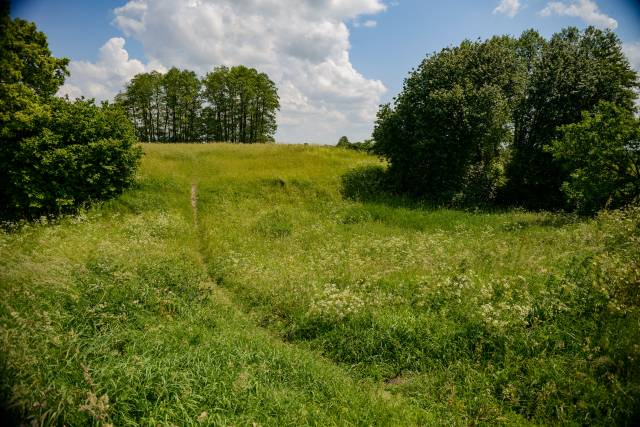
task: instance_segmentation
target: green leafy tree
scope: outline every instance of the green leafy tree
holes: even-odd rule
[[[204,132],[207,140],[247,143],[264,142],[272,141],[276,130],[276,113],[280,106],[276,85],[267,75],[254,69],[243,66],[229,67],[218,67],[203,77],[203,97],[206,104],[203,112]]]
[[[349,148],[351,144],[350,145],[349,139],[345,136],[341,136],[343,137],[340,137],[336,146],[340,148]]]
[[[138,74],[128,83],[123,92],[117,95],[116,102],[124,108],[135,127],[139,140],[148,142],[155,141],[172,142],[195,141],[222,141],[248,143],[272,141],[276,130],[276,113],[279,108],[279,100],[276,86],[266,75],[252,68],[239,66],[231,68],[220,66],[200,80],[193,71],[172,68],[165,74],[155,72]]]
[[[507,172],[509,181],[507,195],[509,201],[535,208],[565,208],[565,196],[561,190],[562,183],[567,181],[570,168],[565,167],[559,159],[555,160],[546,148],[561,136],[560,126],[580,122],[583,111],[591,111],[601,101],[608,101],[628,111],[632,110],[637,84],[636,76],[622,52],[620,42],[614,33],[589,27],[582,32],[575,28],[568,28],[554,35],[547,44],[532,37],[526,47],[529,60],[527,86],[522,102],[518,105],[515,116],[516,130],[513,145],[513,157]]]
[[[400,190],[446,203],[462,198],[459,193],[466,188],[479,188],[468,184],[475,180],[489,180],[485,193],[474,197],[487,200],[494,197],[499,180],[500,154],[512,139],[512,112],[522,96],[526,74],[525,62],[519,57],[516,49],[518,41],[505,35],[482,42],[464,41],[460,46],[444,49],[438,53],[427,57],[405,81],[403,89],[393,105],[381,106],[374,131],[374,151],[388,159],[390,164],[389,173]]]
[[[0,23],[0,219],[32,218],[43,215],[71,212],[84,203],[108,198],[117,194],[130,184],[141,153],[135,145],[133,130],[120,109],[105,104],[100,108],[91,101],[80,100],[73,102],[54,97],[67,72],[68,59],[53,58],[48,48],[46,36],[37,30],[34,24],[19,19],[11,20],[5,10]]]
[[[173,66],[163,77],[162,81],[165,97],[165,120],[167,140],[174,142],[194,141],[200,139],[199,124],[199,117],[201,106],[201,100],[200,91],[201,83],[194,71],[185,70],[179,70]]]
[[[51,115],[44,126],[35,134],[19,141],[13,157],[13,165],[7,172],[7,181],[11,189],[7,203],[10,216],[26,218],[44,215],[72,212],[79,206],[89,202],[108,199],[119,194],[131,184],[142,151],[137,146],[133,129],[122,110],[106,103],[100,107],[94,105],[93,101],[80,99],[72,102],[56,98],[49,101]]]
[[[15,149],[15,145],[20,138],[33,134],[47,119],[50,113],[49,108],[42,102],[54,95],[67,74],[68,58],[52,58],[45,34],[38,31],[35,25],[21,19],[11,20],[7,9],[1,11],[0,24],[0,169],[4,171],[9,169],[11,161],[11,154]],[[6,197],[6,187],[0,183],[4,197]]]
[[[162,85],[163,79],[163,75],[156,71],[148,73],[142,73],[135,76],[128,84],[124,93],[121,93],[116,96],[116,102],[124,108],[135,128],[137,136],[140,141],[151,142],[164,141],[167,130],[165,113],[166,109],[164,101],[165,97]]]
[[[580,122],[563,126],[559,129],[561,137],[546,148],[548,152],[563,165],[569,179],[563,183],[561,188],[572,205],[581,213],[592,214],[605,207],[619,208],[637,199],[640,195],[640,120],[629,110],[608,102],[600,102],[593,112],[584,112]]]

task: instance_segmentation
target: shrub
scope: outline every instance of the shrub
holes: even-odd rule
[[[386,169],[380,165],[368,165],[357,167],[346,172],[341,178],[341,184],[340,191],[343,197],[353,200],[360,201],[369,200],[379,196],[389,191],[390,187]]]
[[[504,185],[504,169],[501,162],[496,161],[488,165],[482,164],[475,164],[470,166],[462,181],[461,187],[459,192],[455,194],[452,200],[452,205],[459,207],[488,207],[495,201],[499,191]]]
[[[51,57],[45,34],[37,30],[35,25],[19,19],[11,20],[6,9],[2,9],[0,16],[0,175],[0,219],[17,219],[71,212],[87,202],[113,197],[130,184],[141,153],[135,142],[133,128],[121,110],[107,104],[97,107],[92,101],[80,100],[75,102],[53,97],[67,73],[68,60]]]
[[[339,140],[336,146],[336,147],[343,148],[349,148],[350,144],[350,142],[346,136],[342,136]]]
[[[630,111],[602,101],[592,113],[584,112],[582,122],[560,127],[561,137],[546,149],[566,168],[570,178],[562,184],[562,189],[568,200],[579,213],[592,214],[605,207],[618,208],[628,204],[640,196],[640,122]]]
[[[53,99],[49,101],[49,118],[34,135],[16,141],[9,150],[3,150],[3,158],[10,166],[6,173],[5,191],[7,199],[3,206],[2,216],[6,218],[33,218],[38,216],[72,212],[82,205],[95,200],[104,200],[115,196],[132,183],[134,173],[141,155],[141,149],[137,147],[133,129],[126,117],[118,108],[105,104],[99,108],[90,100],[78,100],[72,103],[62,99]]]

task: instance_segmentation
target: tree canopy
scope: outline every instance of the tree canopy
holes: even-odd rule
[[[507,192],[509,201],[534,208],[564,208],[566,200],[561,190],[562,183],[568,179],[571,172],[560,157],[555,159],[546,149],[561,135],[560,127],[581,121],[583,112],[592,110],[602,101],[610,102],[627,111],[633,111],[638,83],[636,75],[622,51],[620,41],[614,33],[590,27],[583,31],[573,28],[567,28],[552,36],[551,41],[539,45],[528,78],[526,90],[513,116],[517,124],[513,145],[513,158],[507,170],[509,181]]]
[[[584,111],[580,122],[562,126],[559,130],[561,136],[545,149],[564,166],[564,170],[569,176],[563,183],[561,188],[571,206],[583,213],[591,214],[604,207],[615,208],[622,207],[640,196],[640,120],[633,113],[610,102],[601,101],[593,111]]]
[[[508,144],[511,134],[511,111],[522,95],[526,71],[525,62],[517,50],[520,41],[503,35],[481,42],[464,41],[460,46],[445,49],[434,55],[429,56],[406,78],[402,93],[396,98],[394,106],[386,105],[380,109],[374,132],[375,151],[390,160],[390,172],[400,189],[441,202],[449,202],[471,180],[477,180],[476,171],[490,171],[496,168],[501,149]]]
[[[116,98],[116,102],[124,107],[135,127],[139,140],[147,142],[218,141],[248,143],[272,141],[276,130],[276,113],[279,108],[279,101],[276,85],[265,74],[244,66],[218,67],[201,79],[192,71],[173,68],[163,74],[155,71],[136,75]]]
[[[90,100],[79,100],[72,102],[54,96],[67,74],[67,58],[54,58],[48,48],[46,35],[38,30],[34,24],[20,19],[11,20],[6,9],[0,20],[0,219],[33,218],[37,216],[71,212],[87,202],[106,199],[119,193],[132,182],[134,172],[141,154],[135,143],[133,129],[121,110],[108,104],[98,107]]]
[[[565,156],[547,149],[563,134],[562,126],[580,122],[584,111],[591,111],[603,100],[631,114],[638,85],[637,77],[622,52],[620,40],[611,32],[590,27],[583,31],[570,27],[546,40],[533,30],[525,31],[518,39],[508,36],[494,37],[484,41],[464,41],[459,46],[447,48],[424,59],[418,68],[411,72],[393,105],[384,105],[380,108],[374,131],[375,144],[373,150],[390,161],[389,174],[398,190],[447,204],[488,204],[499,200],[534,208],[567,208],[567,193],[561,190],[564,182],[568,182],[574,166]]]

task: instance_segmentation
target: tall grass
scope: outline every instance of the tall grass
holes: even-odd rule
[[[516,211],[475,213],[422,208],[396,200],[362,203],[342,199],[339,176],[355,166],[377,164],[377,159],[354,152],[307,146],[244,146],[222,145],[147,145],[137,187],[116,200],[77,217],[28,226],[0,235],[0,335],[2,342],[2,398],[12,417],[42,424],[184,425],[189,424],[289,425],[400,424],[632,424],[640,415],[640,330],[639,326],[640,239],[638,210],[611,212],[589,221],[559,214]],[[194,224],[191,189],[197,188],[197,216]]]

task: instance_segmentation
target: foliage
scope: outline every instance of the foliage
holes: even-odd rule
[[[201,83],[194,72],[173,67],[166,74],[155,72],[137,74],[129,83],[123,93],[118,94],[115,101],[124,107],[136,130],[139,140],[147,142],[156,141],[194,141],[200,139],[201,89]]]
[[[46,98],[54,95],[68,74],[67,67],[69,60],[65,58],[52,58],[45,34],[37,30],[36,25],[18,18],[12,20],[5,10],[0,18],[0,68],[3,72],[0,76],[0,82],[4,91],[13,89],[17,86],[23,86],[27,88],[39,97]]]
[[[601,101],[608,101],[625,110],[632,111],[638,83],[636,75],[622,52],[620,40],[611,32],[590,27],[582,32],[575,28],[567,28],[547,41],[533,30],[526,31],[517,39],[505,36],[477,42],[467,41],[428,57],[406,79],[402,92],[392,105],[382,106],[378,113],[374,134],[374,151],[388,159],[392,175],[402,191],[441,203],[459,205],[489,205],[497,201],[536,208],[556,209],[567,207],[566,193],[561,193],[561,186],[572,172],[569,162],[561,156],[553,158],[548,148],[561,134],[560,127],[580,121],[583,111],[590,111]]]
[[[347,148],[357,151],[365,152],[369,153],[373,152],[373,148],[376,142],[372,139],[367,139],[362,141],[352,143],[351,142],[349,147]]]
[[[351,169],[341,176],[341,182],[340,191],[343,197],[353,200],[361,201],[374,199],[383,195],[391,189],[387,169],[380,165],[364,165]]]
[[[497,199],[499,192],[503,187],[505,182],[504,166],[501,160],[497,159],[488,164],[476,164],[469,166],[466,174],[462,179],[460,189],[452,198],[451,205],[459,207],[489,207]]]
[[[368,139],[363,141],[355,142],[350,142],[346,136],[342,136],[337,143],[336,147],[346,149],[365,152],[373,152],[374,140],[372,139]]]
[[[519,41],[506,36],[493,38],[482,42],[463,41],[460,46],[444,49],[438,53],[427,57],[405,81],[402,93],[397,97],[393,106],[387,105],[380,108],[374,132],[375,152],[387,158],[390,163],[390,173],[399,184],[400,190],[427,197],[438,202],[448,203],[463,190],[465,178],[475,171],[495,171],[491,165],[499,159],[501,149],[508,144],[511,137],[510,122],[512,109],[521,95],[524,83],[525,67],[516,50]],[[488,200],[494,195],[487,193],[482,196]],[[494,177],[489,173],[484,179]]]
[[[129,184],[141,153],[134,146],[133,132],[124,115],[117,109],[110,106],[96,107],[92,102],[81,100],[71,103],[53,96],[64,80],[68,60],[53,58],[48,48],[46,36],[37,30],[34,24],[4,16],[1,20],[0,55],[0,168],[2,175],[0,182],[0,218],[5,219],[32,218],[39,216],[73,211],[79,206],[89,201],[106,199],[118,194]]]
[[[130,119],[134,123],[138,137],[141,141],[150,142],[220,141],[250,143],[272,141],[276,128],[276,112],[279,107],[279,100],[275,84],[265,74],[244,66],[218,67],[200,80],[193,71],[179,70],[174,67],[164,74],[155,71],[136,75],[116,98],[116,102],[124,106]]]
[[[574,124],[566,125],[560,128],[560,138],[547,147],[552,156],[563,165],[569,173],[569,179],[563,183],[562,188],[571,204],[581,213],[592,214],[603,208],[618,208],[626,205],[640,197],[640,120],[630,111],[608,102],[600,102],[593,112],[583,112],[582,121]]]
[[[248,143],[273,141],[273,136],[276,130],[276,112],[279,108],[279,100],[275,83],[264,73],[260,73],[255,69],[242,66],[228,67],[218,67],[203,78],[204,90],[203,97],[209,103],[203,113],[205,117],[205,138],[209,140]]]
[[[571,27],[553,35],[549,42],[535,45],[532,64],[525,94],[517,108],[515,117],[516,129],[513,145],[513,157],[508,169],[509,186],[506,193],[510,202],[537,208],[565,208],[565,199],[561,191],[561,183],[568,180],[571,170],[558,158],[554,160],[547,148],[561,136],[560,126],[580,122],[583,112],[593,110],[600,101],[608,101],[619,107],[631,111],[636,96],[634,89],[638,84],[636,74],[623,54],[620,41],[614,33],[590,27],[583,31]]]
[[[74,102],[58,99],[49,100],[50,116],[39,132],[18,141],[6,155],[11,166],[6,172],[8,197],[4,216],[33,218],[42,215],[71,212],[87,202],[107,199],[115,196],[130,185],[141,154],[132,129],[124,114],[117,108],[106,104],[101,107],[95,106],[92,101],[78,100]]]
[[[350,143],[349,139],[345,136],[341,136],[343,137],[340,137],[336,146],[336,147],[343,148],[349,148],[350,144]]]

